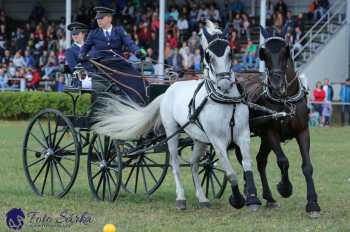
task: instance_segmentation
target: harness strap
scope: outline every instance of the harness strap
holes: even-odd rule
[[[231,140],[231,145],[234,141],[233,136],[233,129],[235,125],[234,117],[235,113],[236,107],[237,106],[233,105],[233,110],[232,115],[230,121]]]
[[[198,116],[200,112],[203,108],[208,99],[208,97],[205,98],[201,103],[197,109],[196,108],[195,100],[197,95],[204,83],[204,81],[202,81],[197,87],[191,100],[188,106],[189,110],[189,118],[190,122],[196,124],[204,133],[204,131],[203,127],[201,123],[198,119]]]

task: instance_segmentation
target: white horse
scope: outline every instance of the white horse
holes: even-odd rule
[[[196,110],[207,99],[205,104],[198,116],[197,123],[191,123],[183,129],[194,141],[193,151],[191,159],[191,169],[197,197],[201,207],[210,207],[209,201],[205,196],[200,183],[198,171],[200,157],[205,154],[207,144],[211,143],[216,151],[226,175],[232,186],[232,194],[229,199],[230,204],[237,209],[247,205],[252,209],[256,210],[261,203],[256,195],[256,190],[252,173],[252,164],[250,152],[250,144],[249,113],[247,105],[235,100],[241,99],[240,93],[235,84],[235,79],[231,71],[231,51],[223,34],[212,22],[207,21],[206,26],[201,31],[201,45],[205,53],[204,62],[206,66],[205,76],[207,83],[200,85],[204,80],[179,81],[170,86],[164,94],[158,97],[146,107],[141,107],[121,99],[112,99],[108,100],[106,107],[99,112],[99,122],[93,128],[97,133],[107,135],[113,138],[125,140],[139,138],[153,129],[160,120],[165,129],[166,135],[170,136],[189,121],[189,104],[193,98]],[[171,157],[171,164],[176,184],[176,209],[186,209],[186,199],[180,173],[178,152],[179,134],[168,140],[168,147]],[[233,142],[242,150],[243,160],[243,166],[247,189],[247,200],[242,196],[239,190],[237,176],[229,162],[227,148]],[[211,86],[215,96],[225,101],[233,100],[233,104],[224,104],[219,101],[208,96],[207,86]]]

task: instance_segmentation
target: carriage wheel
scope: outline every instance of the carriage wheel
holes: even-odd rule
[[[135,193],[141,193],[147,196],[149,196],[156,191],[163,181],[166,175],[169,164],[169,153],[166,148],[159,152],[151,151],[144,152],[140,154],[132,156],[126,155],[129,153],[136,150],[137,143],[124,141],[119,141],[118,145],[119,147],[118,151],[122,154],[123,170],[123,188],[126,192]]]
[[[87,170],[89,185],[91,191],[93,195],[97,200],[114,202],[117,197],[119,193],[121,182],[122,175],[121,174],[121,158],[117,151],[116,143],[111,139],[107,136],[94,135],[92,139],[89,147],[87,163]]]
[[[210,145],[209,150],[206,151],[206,155],[200,160],[199,177],[201,181],[201,185],[204,191],[205,195],[209,199],[220,199],[223,194],[227,184],[227,179],[224,170],[220,168],[219,159],[216,155],[214,148]]]
[[[24,171],[27,179],[33,191],[40,196],[49,195],[62,197],[70,190],[73,185],[77,175],[79,167],[80,149],[79,141],[75,131],[69,119],[60,112],[53,109],[45,109],[37,114],[30,122],[25,134],[22,154],[23,158]]]

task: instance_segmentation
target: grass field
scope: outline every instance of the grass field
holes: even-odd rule
[[[53,215],[57,215],[65,209],[76,214],[87,212],[95,218],[94,222],[88,226],[82,225],[74,225],[68,228],[33,228],[24,226],[23,231],[90,231],[97,232],[102,231],[103,225],[110,222],[117,226],[118,232],[127,231],[172,231],[176,232],[191,231],[288,231],[315,231],[336,232],[350,231],[350,128],[321,128],[312,130],[311,151],[314,168],[314,178],[322,210],[320,219],[313,220],[308,218],[305,213],[306,195],[306,187],[300,166],[301,162],[296,143],[292,141],[283,146],[290,161],[290,175],[294,188],[294,192],[290,199],[284,199],[279,196],[275,187],[280,177],[274,155],[270,155],[268,173],[271,188],[276,200],[281,204],[280,208],[271,210],[261,207],[258,212],[252,213],[248,209],[234,210],[228,203],[229,188],[227,189],[222,199],[213,201],[213,207],[209,209],[200,209],[196,200],[189,170],[183,170],[183,174],[187,199],[188,210],[181,212],[175,211],[175,187],[171,172],[169,172],[163,184],[154,195],[147,199],[142,196],[127,194],[122,192],[115,203],[104,203],[93,200],[88,188],[86,173],[86,159],[82,158],[78,177],[71,191],[62,199],[51,197],[40,198],[32,193],[23,173],[21,151],[23,136],[27,122],[12,122],[0,121],[0,211],[1,217],[0,232],[8,231],[5,222],[5,213],[12,208],[22,208],[25,212],[36,211]],[[252,148],[252,153],[256,154],[259,140],[253,139]],[[261,190],[259,178],[255,169],[255,177],[260,197]],[[240,177],[242,177],[242,171],[236,162],[232,162]]]

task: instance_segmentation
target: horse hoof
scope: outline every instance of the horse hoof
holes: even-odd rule
[[[308,202],[306,206],[306,212],[310,214],[311,213],[317,213],[318,211],[318,214],[321,210],[320,206],[319,205],[316,201],[310,201],[312,202]]]
[[[287,183],[279,182],[277,185],[277,189],[279,193],[282,197],[287,198],[291,196],[293,191],[293,187],[291,183],[288,181]]]
[[[241,209],[245,204],[245,200],[243,196],[240,193],[238,197],[234,197],[232,194],[229,198],[229,202],[231,206],[237,209]]]
[[[200,209],[201,208],[211,208],[211,206],[210,202],[199,202]]]
[[[321,216],[319,211],[311,211],[313,212],[308,212],[308,216],[312,219],[316,219],[321,217],[319,216]]]
[[[256,212],[260,207],[260,205],[258,204],[252,204],[254,205],[249,205],[247,206],[251,212]]]
[[[271,202],[267,201],[266,204],[266,208],[271,209],[279,208],[280,207],[279,203],[275,202]]]
[[[179,210],[186,210],[186,200],[176,200],[176,209]]]

